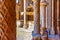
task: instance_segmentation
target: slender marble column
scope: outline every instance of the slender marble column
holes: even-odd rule
[[[52,0],[52,23],[51,34],[55,34],[54,27],[54,0]]]
[[[32,34],[33,37],[32,40],[40,40],[40,0],[33,0],[34,4],[33,9],[34,7],[34,30]]]
[[[57,1],[56,0],[52,0],[52,23],[51,34],[55,34],[53,35],[57,34]]]
[[[57,25],[58,35],[59,33],[59,0],[57,0]]]
[[[52,24],[52,0],[47,0],[48,4],[46,11],[47,9],[47,27],[48,33],[49,35],[51,30]]]
[[[26,28],[26,0],[24,0],[24,28]]]
[[[41,0],[40,7],[40,15],[41,27],[42,28],[46,28],[46,10],[47,2],[45,0]],[[42,30],[43,30],[44,29],[42,29]]]
[[[47,4],[46,0],[41,0],[40,5],[40,16],[41,28],[41,33],[42,37],[41,35],[42,39],[43,40],[48,40],[48,38],[46,30],[46,8]]]

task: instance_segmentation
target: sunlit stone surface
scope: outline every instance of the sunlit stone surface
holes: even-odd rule
[[[17,30],[16,28],[17,32],[16,30],[17,34],[17,40],[32,40],[32,33],[34,26],[33,27],[33,22],[29,22],[29,26],[28,29],[20,28],[19,25],[20,24],[18,20],[17,23]],[[31,23],[32,23],[32,24],[31,25]]]
[[[29,22],[29,26],[28,29],[21,28],[19,27],[20,21],[17,21],[17,25],[18,23],[16,30],[17,35],[16,38],[18,40],[32,40],[32,30],[34,30],[34,28],[32,27],[34,27],[33,23],[35,22],[31,21],[33,22]],[[59,37],[59,35],[49,35],[49,40],[60,40]],[[32,23],[32,24],[31,25],[31,23]]]
[[[31,32],[30,32],[27,30],[22,28],[18,28],[17,31],[17,40],[31,40],[32,37]]]

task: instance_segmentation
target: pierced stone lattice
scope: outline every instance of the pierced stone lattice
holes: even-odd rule
[[[15,13],[15,0],[10,0],[12,1],[8,0],[3,0],[1,1],[0,2],[0,40],[16,40],[15,37],[16,37],[15,34],[16,34],[15,31],[16,31],[15,26],[16,28],[15,19],[15,14],[12,13]],[[13,3],[13,4],[12,5],[12,3]]]

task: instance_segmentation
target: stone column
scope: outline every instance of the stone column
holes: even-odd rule
[[[43,40],[48,40],[47,34],[48,35],[46,31],[46,8],[47,4],[46,0],[41,0],[40,5],[40,16],[41,28],[41,33],[42,37],[41,35],[42,39]]]
[[[48,4],[47,9],[46,7],[47,15],[47,26],[48,34],[50,34],[52,25],[52,0],[47,0]]]
[[[33,0],[34,4],[33,9],[34,7],[34,31],[32,32],[32,36],[33,36],[32,40],[40,40],[40,0]]]
[[[58,35],[59,33],[59,0],[57,0],[57,25]]]
[[[59,35],[60,35],[60,11],[59,11]],[[60,10],[60,2],[59,2],[59,10]],[[60,1],[60,0],[59,0]]]
[[[26,21],[26,0],[24,0],[24,28],[28,27],[27,26]]]
[[[0,36],[1,40],[16,40],[16,18],[15,7],[16,3],[15,2],[17,1],[13,0],[1,0],[0,3],[1,3],[0,6]]]
[[[57,35],[57,1],[56,0],[52,0],[52,23],[51,34],[55,35],[56,33]]]
[[[54,0],[52,0],[52,25],[51,30],[51,34],[55,34],[54,27]]]

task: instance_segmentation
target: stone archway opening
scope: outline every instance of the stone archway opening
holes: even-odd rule
[[[17,2],[19,3],[16,4],[16,7],[17,9],[16,9],[16,18],[18,19],[16,21],[17,22],[17,40],[19,40],[20,39],[23,40],[24,39],[24,40],[31,40],[32,39],[32,35],[31,34],[32,34],[32,30],[33,30],[34,26],[33,26],[34,25],[34,21],[33,21],[34,20],[34,16],[33,16],[33,8],[32,8],[32,3],[31,0],[27,0],[24,2],[24,0],[20,0],[20,1],[18,0]],[[25,23],[26,25],[24,25]],[[27,35],[27,34],[29,34]],[[19,1],[19,2],[18,1]],[[26,3],[26,4],[25,3]],[[27,37],[27,38],[26,37]]]

